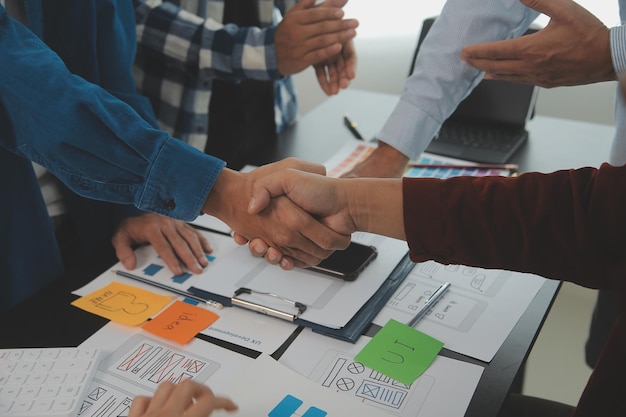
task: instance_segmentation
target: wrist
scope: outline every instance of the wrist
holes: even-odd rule
[[[242,184],[241,177],[242,173],[224,167],[217,178],[203,205],[202,212],[214,216],[228,223],[227,219],[230,219],[234,214],[232,209],[233,205],[233,201],[237,196],[246,195],[245,190],[241,189]]]

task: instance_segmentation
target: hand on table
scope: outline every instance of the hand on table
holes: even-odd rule
[[[183,266],[193,273],[200,273],[209,264],[205,254],[211,253],[212,249],[207,239],[194,228],[186,223],[157,214],[147,213],[139,216],[127,218],[122,221],[112,239],[112,243],[116,252],[117,257],[126,269],[133,270],[136,265],[136,258],[133,250],[133,246],[147,243],[152,245],[175,276],[184,273]]]
[[[485,78],[520,82],[548,88],[559,86],[572,86],[616,79],[611,57],[609,29],[595,16],[572,0],[519,0],[525,5],[547,15],[551,18],[547,26],[536,33],[509,40],[466,46],[461,53],[461,58],[470,65],[485,72]]]
[[[215,410],[236,411],[237,407],[232,401],[226,398],[214,395],[210,388],[202,384],[196,382],[190,379],[186,379],[178,384],[174,384],[170,382],[164,382],[159,385],[152,398],[141,396],[137,396],[133,401],[129,412],[128,417],[207,417]]]

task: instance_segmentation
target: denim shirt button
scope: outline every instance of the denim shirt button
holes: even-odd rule
[[[175,199],[173,198],[169,198],[165,203],[165,209],[169,211],[174,210],[176,207]]]
[[[91,184],[87,183],[80,183],[80,185],[79,185],[81,189],[88,190],[92,189],[92,188]]]

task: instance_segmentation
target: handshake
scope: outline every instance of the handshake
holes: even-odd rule
[[[271,264],[277,264],[285,270],[318,264],[335,250],[345,249],[350,242],[352,233],[356,231],[372,232],[400,239],[405,239],[402,209],[402,187],[400,179],[331,178],[325,176],[325,166],[292,158],[288,158],[281,161],[260,167],[246,174],[224,168],[203,205],[203,212],[218,217],[230,226],[235,233],[235,241],[240,244],[248,243],[251,253],[256,256],[263,256]]]

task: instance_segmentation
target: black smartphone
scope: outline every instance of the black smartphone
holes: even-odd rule
[[[349,281],[355,280],[358,276],[372,260],[376,258],[377,254],[377,249],[373,246],[369,246],[362,244],[351,242],[347,248],[343,250],[337,250],[317,265],[309,267],[308,269],[343,279]]]

